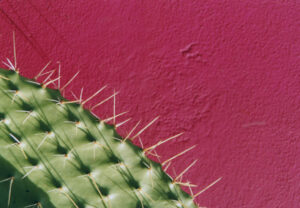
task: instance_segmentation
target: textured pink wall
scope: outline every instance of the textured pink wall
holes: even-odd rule
[[[112,93],[114,88],[121,93],[117,96],[117,113],[129,110],[129,113],[117,119],[118,123],[132,116],[131,121],[119,130],[124,134],[141,118],[143,126],[160,114],[160,120],[141,135],[144,146],[149,146],[168,136],[184,131],[185,135],[157,149],[162,161],[191,146],[197,144],[195,149],[174,161],[172,165],[177,174],[197,158],[198,162],[183,178],[199,186],[193,192],[200,190],[218,178],[223,177],[220,182],[197,198],[199,205],[210,207],[254,207],[273,207],[295,208],[300,206],[300,160],[299,156],[300,118],[300,70],[299,66],[300,8],[299,1],[293,0],[198,1],[113,1],[19,0],[1,0],[0,5],[0,57],[13,59],[12,40],[12,30],[16,31],[18,63],[24,76],[33,77],[48,61],[53,60],[51,68],[59,66],[55,62],[61,62],[64,83],[80,69],[80,77],[68,88],[67,96],[71,97],[70,90],[79,96],[80,90],[84,85],[84,99],[107,83],[110,89],[88,103],[87,107],[96,103]],[[102,118],[112,116],[112,102],[94,111]],[[170,167],[168,171],[173,176],[174,172]]]

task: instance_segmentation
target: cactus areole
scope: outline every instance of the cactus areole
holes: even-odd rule
[[[24,78],[17,71],[0,69],[0,207],[19,208],[23,207],[66,208],[151,208],[193,208],[197,207],[192,197],[182,190],[178,184],[162,170],[161,164],[155,162],[149,159],[145,151],[131,142],[130,138],[123,138],[116,132],[115,127],[104,122],[95,117],[91,112],[83,108],[80,103],[70,102],[61,95],[60,91],[48,88],[46,84],[41,84],[31,79]]]

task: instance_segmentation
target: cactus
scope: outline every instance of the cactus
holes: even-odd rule
[[[84,108],[82,103],[67,100],[61,94],[59,90],[47,88],[54,80],[41,84],[34,79],[27,79],[20,75],[17,70],[8,70],[0,69],[0,207],[9,207],[13,208],[26,207],[66,208],[70,207],[81,208],[151,208],[171,208],[175,207],[190,208],[197,207],[192,197],[182,190],[178,182],[163,171],[162,165],[148,158],[147,154],[152,148],[142,149],[132,143],[130,135],[123,138],[116,132],[115,126],[100,120],[88,110]]]

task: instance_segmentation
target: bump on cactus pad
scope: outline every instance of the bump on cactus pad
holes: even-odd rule
[[[23,207],[96,208],[173,208],[177,207],[186,208],[192,208],[197,207],[192,198],[175,183],[173,179],[162,170],[161,164],[154,162],[147,157],[144,150],[135,145],[128,139],[122,138],[116,131],[114,126],[101,121],[90,112],[83,108],[81,104],[69,102],[61,94],[59,90],[50,89],[34,80],[25,78],[15,71],[0,69],[0,207],[7,207],[16,208]]]

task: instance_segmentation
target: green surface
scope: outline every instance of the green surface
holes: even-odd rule
[[[147,158],[141,149],[133,144],[130,140],[121,138],[112,126],[100,121],[80,105],[75,103],[64,104],[59,101],[66,101],[57,90],[46,88],[21,76],[17,72],[0,69],[0,208],[9,207],[13,208],[26,207],[38,207],[49,208],[53,207],[66,208],[70,207],[87,208],[143,208],[169,208],[173,207],[192,208],[197,207],[190,196],[181,189],[167,174],[162,171],[161,165]]]

